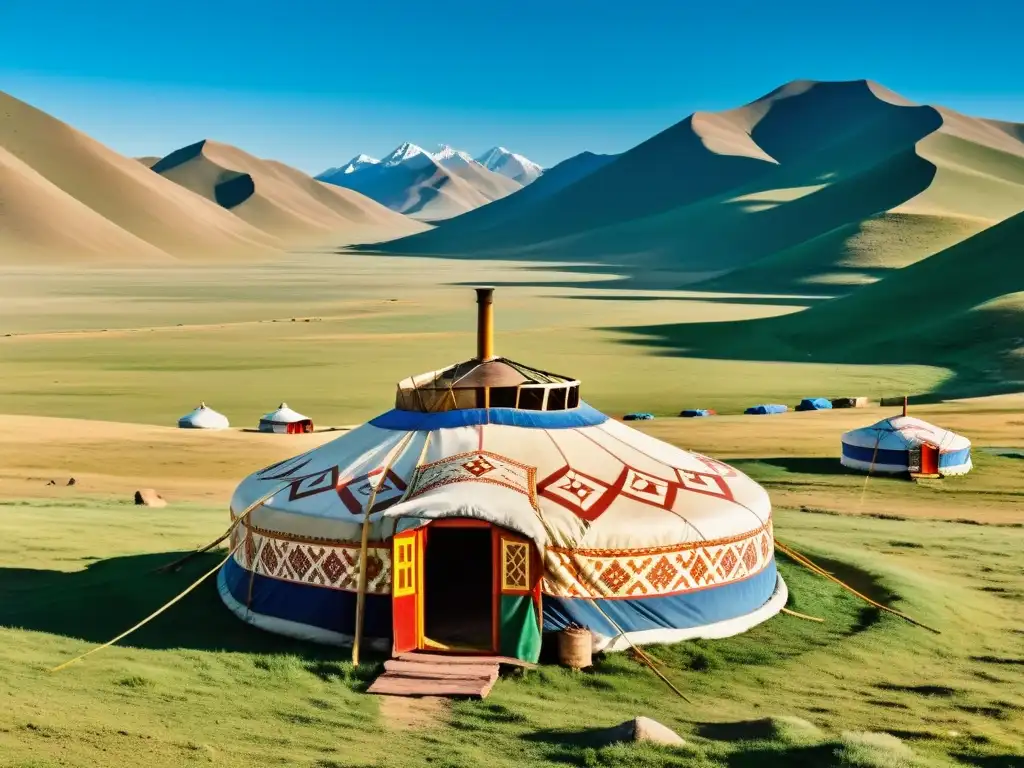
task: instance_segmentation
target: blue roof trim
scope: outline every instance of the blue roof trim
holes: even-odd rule
[[[426,413],[393,409],[373,419],[368,423],[378,428],[403,431],[431,430],[490,424],[542,429],[567,429],[600,425],[609,417],[583,402],[576,408],[558,411],[535,411],[510,408],[470,409],[456,410],[434,413]]]

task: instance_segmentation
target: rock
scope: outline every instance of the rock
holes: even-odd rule
[[[76,479],[72,477],[67,481],[66,486],[72,486],[76,485]]]
[[[55,486],[56,484],[56,482],[52,479],[47,482],[47,486]]]
[[[670,746],[681,746],[686,744],[681,737],[668,727],[652,719],[640,716],[607,730],[606,735],[606,743],[627,742],[647,742]]]
[[[134,501],[136,505],[142,505],[155,508],[162,508],[167,506],[167,502],[153,489],[140,489],[135,492]]]

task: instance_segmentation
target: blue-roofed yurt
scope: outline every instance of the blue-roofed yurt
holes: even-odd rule
[[[797,405],[795,410],[800,411],[829,410],[833,408],[832,403],[828,398],[805,398]]]
[[[666,444],[602,414],[580,399],[580,381],[493,356],[491,338],[492,290],[478,289],[479,332],[477,358],[400,382],[394,408],[323,446],[257,472],[242,481],[230,502],[233,520],[253,509],[233,530],[234,552],[219,574],[219,590],[225,604],[243,620],[271,632],[345,646],[358,634],[362,645],[390,651],[487,652],[536,661],[542,633],[578,624],[592,629],[595,649],[618,650],[637,644],[732,636],[774,616],[786,604],[787,588],[776,570],[770,500],[764,489],[740,472],[716,460]]]
[[[748,415],[771,415],[783,413],[789,410],[786,405],[778,404],[761,404],[753,406],[747,408],[744,413]]]
[[[873,425],[850,431],[841,436],[841,463],[847,467],[873,473],[938,475],[942,476],[967,474],[972,467],[970,442],[967,438],[914,417],[904,415],[881,420]]]

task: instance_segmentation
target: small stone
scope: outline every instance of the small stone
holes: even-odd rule
[[[685,741],[681,737],[668,727],[652,719],[641,716],[625,722],[606,731],[604,740],[608,743],[627,742],[647,742],[670,746],[678,746],[685,745]]]
[[[155,508],[162,508],[167,506],[167,502],[153,489],[141,489],[136,491],[134,499],[135,504]]]
[[[67,481],[66,486],[72,486],[76,485],[76,479],[72,477]]]

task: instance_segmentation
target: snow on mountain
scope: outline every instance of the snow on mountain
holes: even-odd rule
[[[496,146],[489,150],[476,160],[489,170],[520,182],[525,185],[530,183],[543,173],[543,168],[538,164],[519,154],[512,152],[501,146]]]
[[[434,160],[443,166],[451,168],[469,165],[475,165],[479,163],[470,155],[463,151],[457,150],[448,145],[442,145],[438,151],[432,154]]]
[[[385,167],[394,167],[401,164],[424,165],[433,159],[432,155],[417,145],[406,142],[401,145],[381,161],[381,165]]]
[[[358,171],[368,166],[377,165],[381,162],[380,160],[369,156],[365,154],[359,154],[351,160],[342,168],[342,172],[346,174],[350,174]]]

